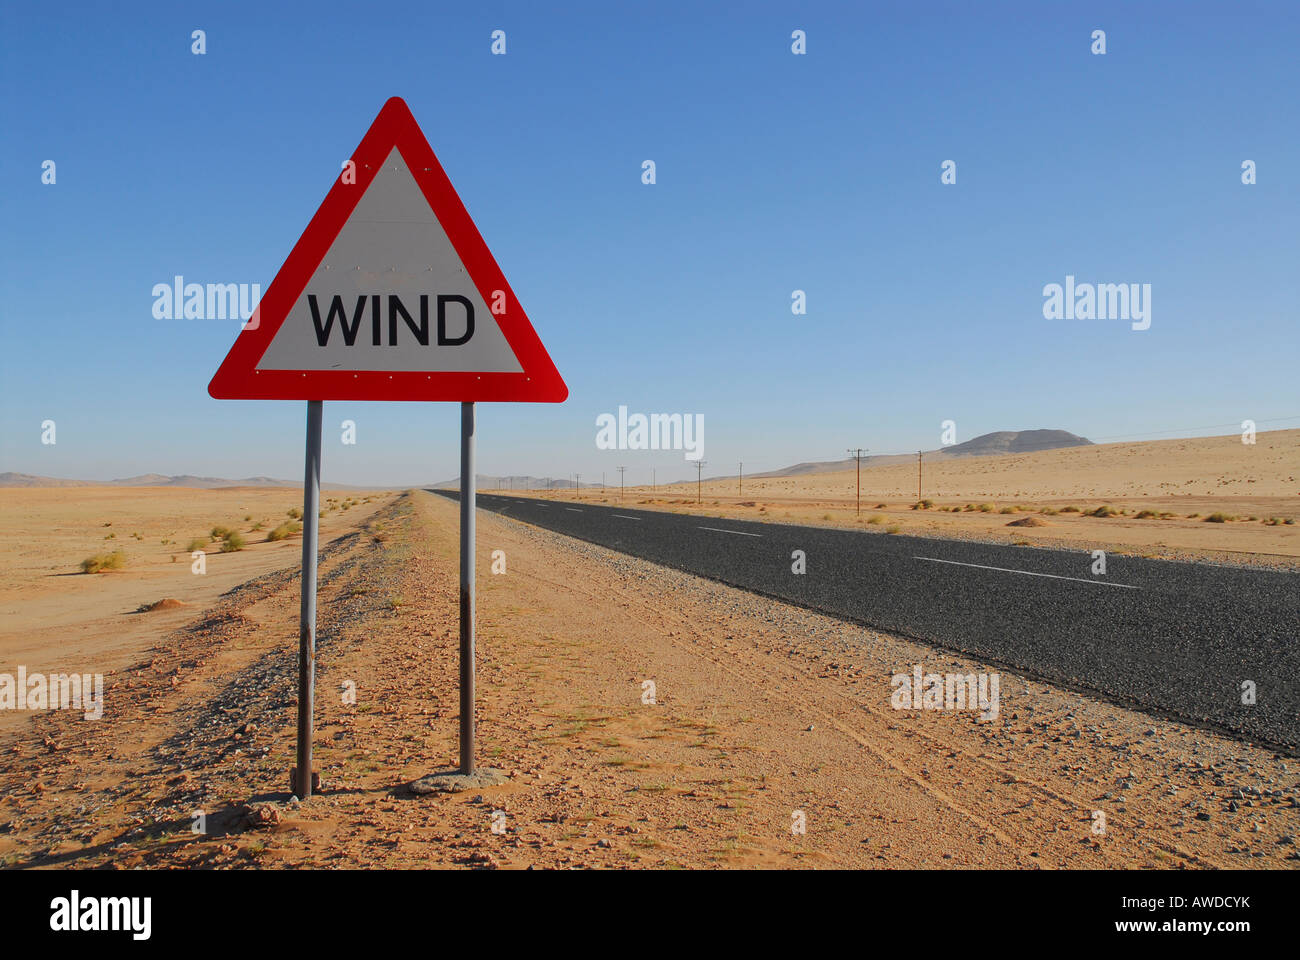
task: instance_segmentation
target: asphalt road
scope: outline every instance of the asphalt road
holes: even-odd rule
[[[1107,555],[1105,576],[1093,576],[1090,551],[1046,549],[744,521],[479,493],[478,507],[657,563],[952,650],[963,651],[990,662],[1294,753],[1300,749],[1300,574]],[[1243,705],[1242,683],[1255,682],[1255,705]],[[796,549],[806,555],[806,574],[792,573]]]

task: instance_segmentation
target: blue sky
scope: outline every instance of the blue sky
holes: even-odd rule
[[[405,98],[572,391],[564,405],[480,405],[480,471],[594,478],[627,464],[629,483],[695,475],[681,454],[597,450],[595,417],[618,409],[704,415],[706,473],[774,469],[799,460],[839,458],[850,445],[891,452],[938,447],[941,420],[954,419],[959,441],[996,429],[1062,428],[1091,437],[1160,436],[1253,418],[1264,428],[1300,426],[1296,370],[1300,295],[1300,6],[1281,3],[766,4],[323,3],[6,5],[0,25],[3,341],[0,357],[0,470],[101,480],[146,472],[301,477],[304,404],[210,400],[205,386],[239,331],[233,322],[153,319],[151,287],[180,273],[189,281],[269,283],[387,96]],[[323,473],[332,482],[409,484],[457,474],[457,406],[328,402]],[[1152,284],[1152,328],[1135,332],[1122,320],[1044,320],[1042,288],[1070,274],[1080,281]],[[357,421],[357,445],[339,442],[341,420]],[[507,55],[490,54],[492,30],[506,30]],[[792,30],[807,31],[807,55],[790,53]],[[57,422],[57,445],[41,445],[42,420]],[[1106,30],[1107,54],[1090,53],[1092,30]],[[794,289],[807,291],[807,315],[791,315]],[[1258,183],[1241,184],[1241,161],[1256,161]],[[191,54],[192,30],[206,30],[207,54]],[[957,184],[940,184],[942,161],[956,161]],[[657,184],[641,184],[643,160],[656,161]],[[42,161],[57,162],[57,183],[41,184]]]

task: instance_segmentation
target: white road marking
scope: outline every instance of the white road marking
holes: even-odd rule
[[[925,561],[952,564],[1010,573],[1067,580],[1127,589],[1141,589],[1136,586],[1091,579],[1065,576],[1005,568],[926,557],[914,556],[914,559]]]
[[[615,514],[611,516],[637,521],[641,521],[643,518],[624,515]]]
[[[720,528],[715,528],[703,526],[699,526],[698,529],[701,529],[738,535],[754,537],[761,537],[761,534],[750,533],[741,531],[724,529]]]
[[[567,510],[574,512],[584,512],[583,510],[576,508],[564,508]]]

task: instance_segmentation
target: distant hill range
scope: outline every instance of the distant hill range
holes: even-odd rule
[[[0,473],[0,487],[143,486],[166,486],[198,488],[247,487],[301,487],[301,482],[264,477],[233,479],[179,475],[149,474],[107,481],[89,481],[45,477],[11,472]],[[965,442],[923,453],[924,460],[969,456],[986,456],[1028,453],[1093,444],[1090,440],[1064,430],[1003,431],[986,434]],[[478,474],[475,479],[479,490],[524,490],[573,489],[572,478],[539,477],[528,475],[498,476]],[[754,478],[792,476],[844,470],[854,466],[853,458],[800,463],[779,470],[751,474]],[[869,455],[862,458],[862,466],[877,466],[914,460],[914,454]],[[331,489],[369,490],[395,489],[394,487],[360,486],[324,483],[323,487]],[[429,485],[432,489],[459,488],[459,478],[453,478]],[[579,483],[581,489],[600,488],[603,484],[589,480]],[[618,488],[616,478],[607,487]],[[666,485],[688,481],[663,481]]]
[[[476,490],[500,490],[504,491],[519,490],[573,489],[575,485],[572,478],[538,477],[526,475],[500,476],[476,474]],[[458,477],[429,485],[429,489],[459,489],[460,481]],[[583,489],[602,487],[600,482],[583,481],[578,486]],[[617,478],[612,486],[617,487]]]
[[[1038,429],[1025,431],[1000,431],[982,435],[965,442],[921,453],[924,461],[950,458],[1031,453],[1054,449],[1092,445],[1092,441],[1063,430]],[[853,467],[855,462],[851,457],[840,460],[799,463],[779,470],[752,474],[756,478],[772,477],[776,478],[845,470]],[[863,467],[887,465],[914,460],[915,454],[895,455],[867,455],[862,458]]]
[[[174,475],[148,474],[106,481],[81,480],[38,476],[12,472],[0,473],[0,487],[66,487],[89,486],[121,486],[125,487],[164,486],[209,489],[232,487],[302,487],[301,482],[260,476],[241,479],[229,479],[188,475]],[[372,490],[389,489],[384,487],[368,487],[323,483],[323,488],[336,489]]]

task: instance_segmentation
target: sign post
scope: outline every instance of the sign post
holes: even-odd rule
[[[459,632],[460,700],[460,773],[467,777],[475,774],[475,728],[474,707],[475,691],[475,521],[476,517],[475,452],[476,411],[474,402],[461,403],[460,533],[460,628]]]
[[[304,799],[310,797],[319,780],[312,767],[312,742],[314,734],[314,688],[320,473],[323,402],[318,400],[307,401],[303,516],[297,729],[297,764],[291,775],[291,792]]]
[[[475,422],[477,401],[564,402],[569,391],[405,102],[396,96],[386,102],[266,292],[209,385],[209,394],[217,399],[300,400],[308,401],[304,503],[296,767],[290,776],[293,792],[305,798],[319,788],[312,767],[319,497],[323,400],[455,401],[461,403],[460,588],[460,767],[441,778],[450,782],[440,790],[479,785],[489,772],[475,767]]]

